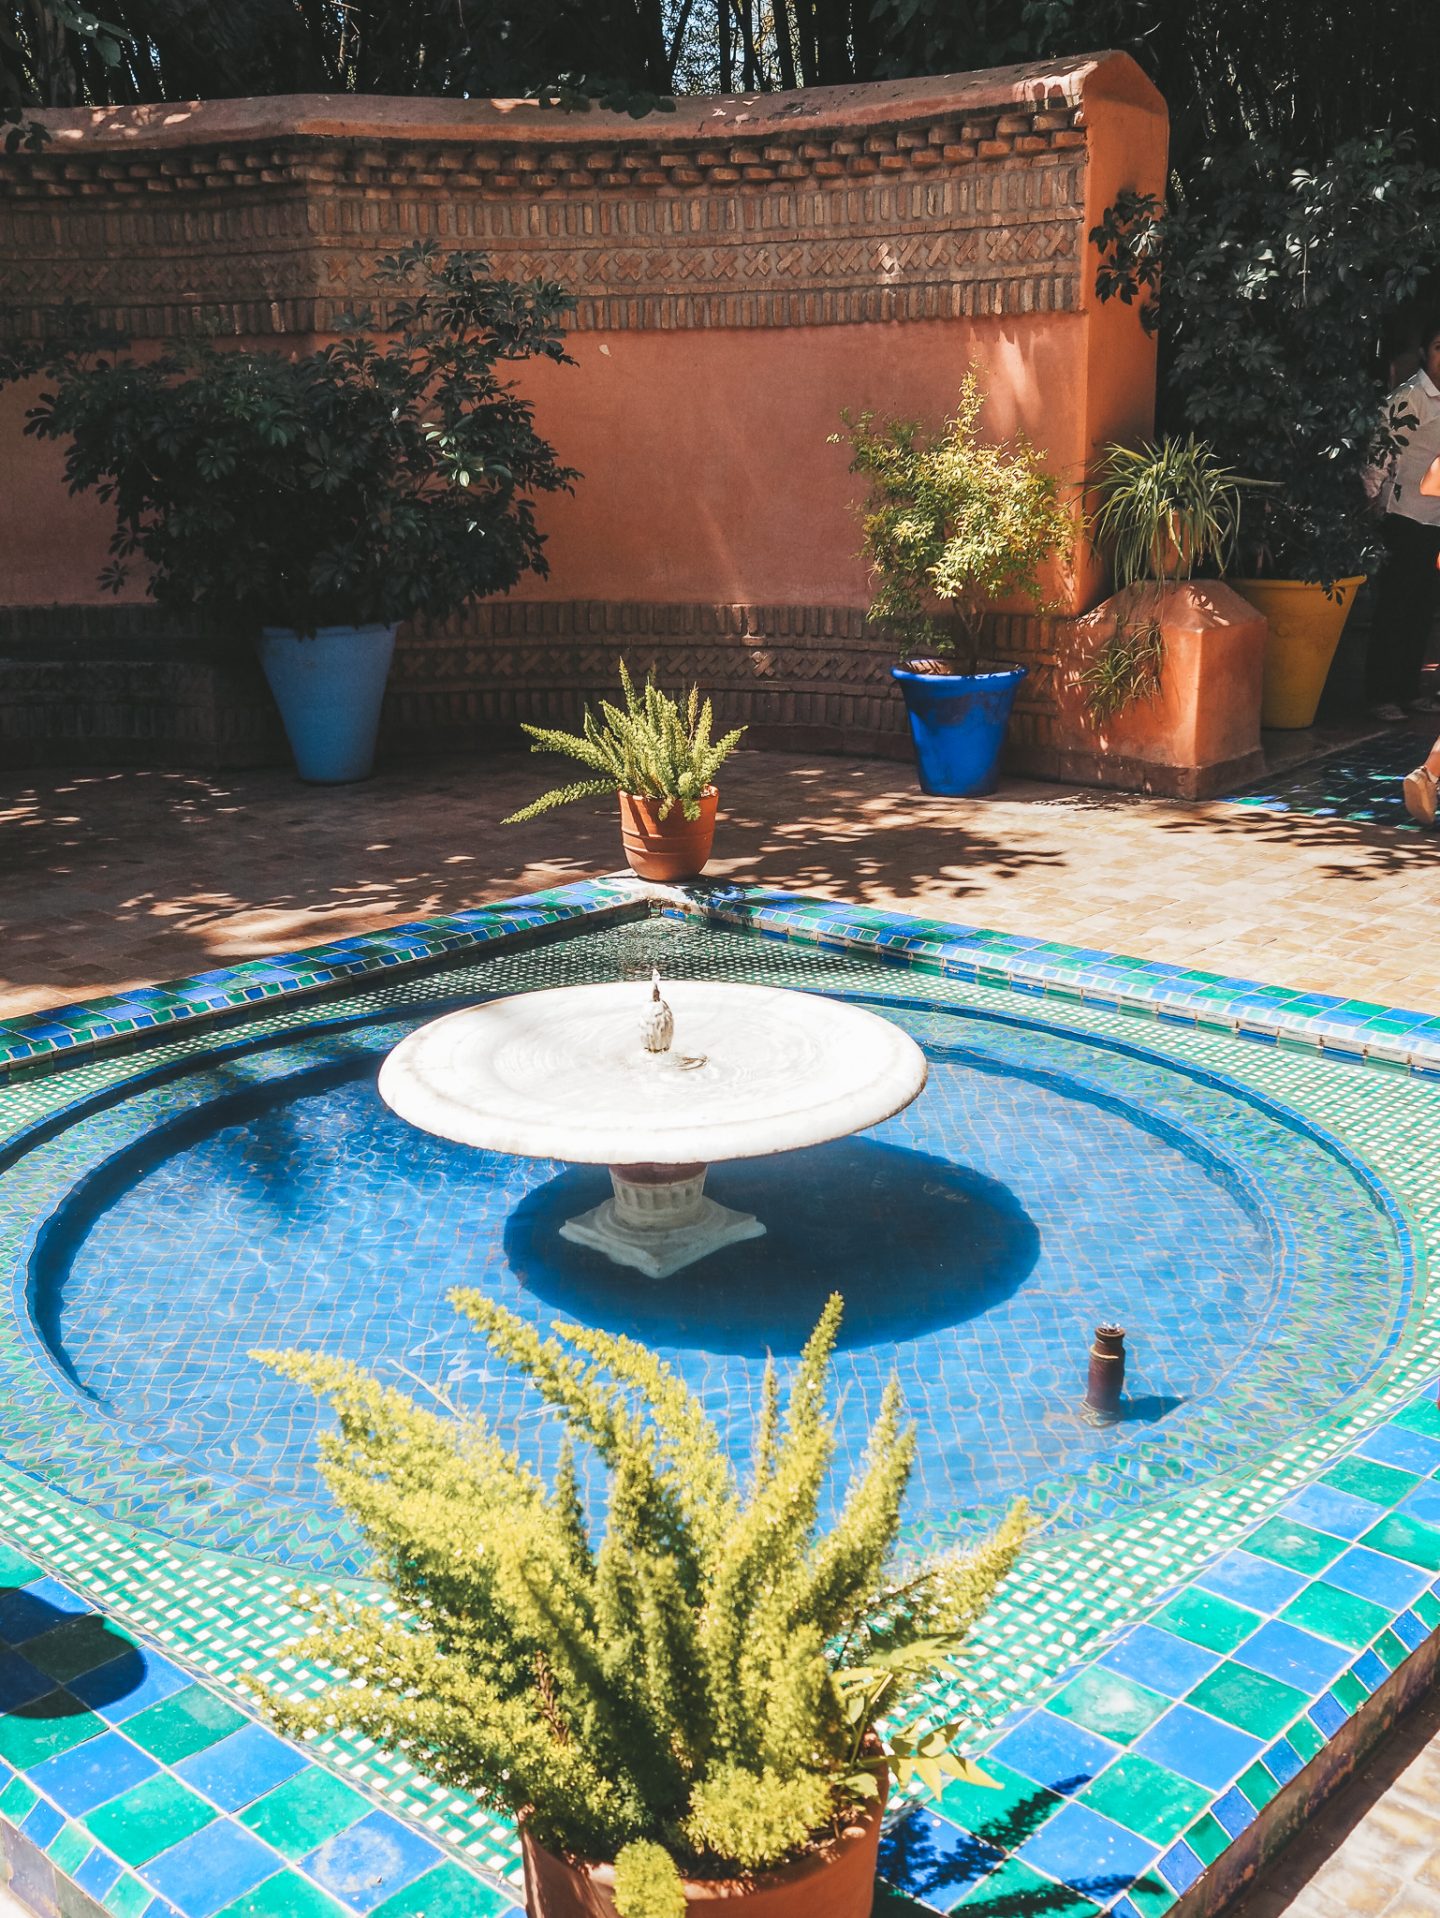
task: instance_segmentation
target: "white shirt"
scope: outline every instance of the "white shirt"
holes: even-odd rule
[[[1368,498],[1379,499],[1384,513],[1395,513],[1429,526],[1440,526],[1440,469],[1431,484],[1438,492],[1434,497],[1421,492],[1421,483],[1430,467],[1440,458],[1440,390],[1422,369],[1400,384],[1387,399],[1382,424],[1412,416],[1416,422],[1412,427],[1395,426],[1401,449],[1388,460],[1367,466],[1362,477]]]

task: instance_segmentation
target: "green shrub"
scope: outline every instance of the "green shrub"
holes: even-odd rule
[[[1030,1522],[1022,1503],[972,1553],[947,1555],[898,1577],[887,1568],[916,1445],[892,1379],[838,1519],[823,1532],[817,1514],[836,1448],[825,1388],[842,1306],[832,1297],[796,1368],[783,1410],[775,1369],[767,1367],[751,1471],[741,1483],[699,1401],[653,1353],[627,1339],[567,1324],[550,1339],[479,1293],[456,1290],[450,1300],[561,1416],[570,1438],[552,1489],[478,1418],[443,1418],[342,1361],[298,1353],[256,1355],[330,1401],[339,1431],[320,1440],[325,1480],[374,1548],[377,1570],[403,1609],[398,1619],[337,1590],[316,1602],[314,1628],[292,1653],[325,1663],[340,1684],[321,1698],[268,1700],[275,1722],[297,1734],[347,1725],[407,1757],[431,1775],[523,1816],[542,1845],[580,1858],[617,1861],[624,1918],[673,1918],[679,1873],[736,1877],[797,1855],[877,1789],[872,1731],[932,1668],[949,1660],[1020,1550]],[[890,1739],[887,1756],[902,1778],[977,1774],[951,1752],[954,1724]],[[605,1533],[593,1544],[572,1448],[588,1445],[608,1469],[610,1490]]]
[[[582,734],[525,724],[523,730],[532,737],[532,752],[563,754],[592,769],[596,776],[551,790],[502,821],[520,824],[564,803],[620,791],[661,801],[659,817],[664,820],[677,802],[688,821],[699,818],[701,797],[746,729],[741,727],[712,742],[713,713],[709,698],[701,702],[698,686],[691,687],[683,714],[678,702],[648,680],[642,692],[637,692],[625,661],[619,665],[624,711],[602,699],[599,722],[586,710]]]
[[[1050,561],[1064,562],[1072,550],[1074,527],[1057,479],[1043,470],[1037,453],[1023,435],[1002,443],[982,440],[977,426],[985,395],[973,366],[962,384],[956,411],[934,435],[918,421],[890,420],[877,428],[872,412],[843,416],[852,453],[850,471],[865,476],[871,489],[862,510],[863,554],[878,585],[868,616],[893,630],[907,659],[955,652],[954,639],[930,610],[937,601],[955,609],[970,657],[978,651],[982,613],[994,601],[1017,594],[1042,605],[1041,569]]]
[[[43,371],[55,383],[28,412],[27,433],[64,442],[70,492],[95,491],[117,514],[103,585],[118,590],[136,556],[149,567],[149,591],[161,605],[231,623],[286,625],[300,630],[445,615],[471,596],[510,590],[525,573],[548,571],[532,495],[569,488],[575,476],[535,431],[531,408],[500,375],[503,365],[535,356],[565,362],[560,323],[571,303],[556,285],[491,280],[483,254],[436,251],[425,242],[380,262],[376,280],[393,298],[384,328],[361,312],[341,339],[304,355],[222,349],[203,337],[185,341],[157,357],[136,361],[94,336],[7,356],[0,379]]]

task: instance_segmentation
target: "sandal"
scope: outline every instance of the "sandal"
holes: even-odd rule
[[[1440,784],[1435,776],[1423,764],[1404,778],[1402,790],[1405,807],[1408,814],[1419,823],[1434,826],[1437,815],[1437,802],[1440,798]]]

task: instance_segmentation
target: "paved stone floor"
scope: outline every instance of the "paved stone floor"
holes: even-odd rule
[[[1191,804],[1012,780],[987,800],[945,801],[919,795],[908,766],[874,761],[744,752],[726,768],[714,873],[1299,986],[1429,1010],[1440,1005],[1440,836],[1372,818],[1359,800],[1281,811],[1287,792],[1315,797],[1314,769],[1271,781],[1258,804]],[[513,754],[394,764],[359,786],[309,789],[276,769],[221,775],[136,770],[14,775],[0,781],[0,1013],[31,1010],[614,869],[620,862],[614,808],[600,801],[569,808],[522,828],[499,823],[559,768]],[[1378,763],[1413,761],[1420,747],[1388,736],[1373,744]],[[1351,791],[1371,747],[1346,748]]]

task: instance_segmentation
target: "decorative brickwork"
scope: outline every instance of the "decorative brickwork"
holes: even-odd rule
[[[310,132],[324,101],[274,100],[265,137],[242,125],[227,131],[226,103],[188,108],[163,131],[145,109],[42,115],[54,134],[44,151],[0,156],[0,282],[8,331],[34,334],[63,300],[81,300],[134,336],[163,335],[202,325],[241,335],[325,332],[371,293],[370,271],[378,254],[418,237],[484,248],[505,275],[554,279],[578,292],[578,329],[810,326],[865,321],[1075,311],[1081,303],[1086,129],[1081,87],[1094,62],[1075,61],[977,88],[954,84],[948,112],[933,83],[872,89],[866,117],[826,115],[823,103],[769,113],[750,139],[733,137],[757,118],[756,102],[714,102],[720,127],[693,114],[590,127],[589,119],[475,107],[467,124],[437,112],[423,140],[411,125],[391,133],[365,101],[345,102],[349,132]]]

